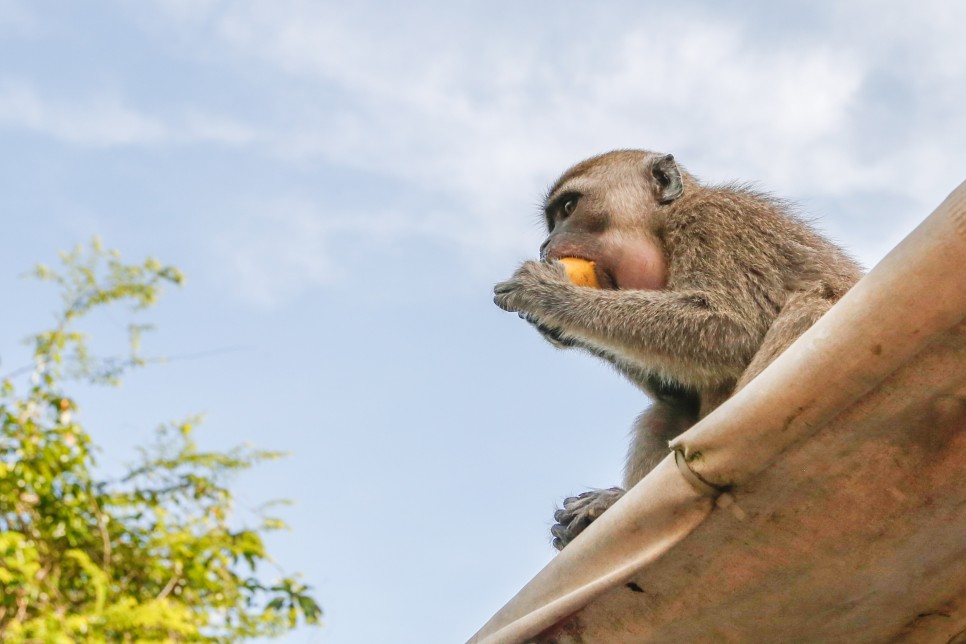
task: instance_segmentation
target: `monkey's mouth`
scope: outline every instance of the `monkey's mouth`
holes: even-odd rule
[[[608,270],[601,266],[600,262],[594,262],[594,267],[600,289],[618,290],[618,287],[616,281]]]
[[[593,265],[599,288],[603,289],[616,290],[619,288],[612,274],[597,260],[586,254],[562,252],[555,252],[545,256],[545,261],[552,260],[559,260],[563,258],[574,258],[584,260],[592,263]]]

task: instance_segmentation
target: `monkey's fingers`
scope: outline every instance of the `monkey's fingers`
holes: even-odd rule
[[[557,550],[561,550],[580,534],[589,522],[578,527],[575,523],[557,523],[551,527],[552,543]]]
[[[559,550],[564,547],[623,496],[624,489],[617,487],[607,489],[589,491],[573,497],[569,497],[564,500],[562,508],[554,512],[554,520],[558,522],[550,529],[554,538],[552,542],[555,548]]]
[[[565,337],[562,330],[554,327],[549,326],[538,321],[534,315],[520,311],[517,316],[530,324],[549,342],[554,346],[561,349],[565,349],[573,347],[577,345],[577,341],[571,338]]]
[[[503,310],[509,312],[516,312],[516,310],[511,304],[506,294],[498,294],[494,296],[493,300],[496,305]]]
[[[513,279],[497,284],[494,288],[494,303],[503,310],[509,312],[517,312],[519,308],[515,301],[517,298],[513,297],[519,292],[519,284]]]
[[[494,294],[498,295],[502,295],[510,292],[516,289],[516,285],[514,280],[508,280],[503,282],[497,283],[494,287]]]
[[[565,510],[558,510],[555,514],[555,518],[559,521],[551,529],[551,533],[554,538],[552,542],[555,548],[559,550],[568,544],[582,532],[597,518],[597,514],[585,511],[569,512]]]
[[[587,509],[595,518],[601,514],[614,503],[624,494],[624,490],[618,486],[606,489],[598,490],[593,490],[582,493],[574,497],[569,497],[564,500],[563,505],[563,510],[572,513]]]

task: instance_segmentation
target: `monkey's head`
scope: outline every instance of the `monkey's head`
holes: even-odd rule
[[[672,155],[622,149],[588,159],[567,170],[550,189],[544,202],[544,215],[549,235],[539,250],[543,259],[574,257],[594,261],[601,288],[638,289],[662,289],[667,282],[667,259],[658,236],[661,210],[683,196],[686,184],[692,181],[677,165]]]

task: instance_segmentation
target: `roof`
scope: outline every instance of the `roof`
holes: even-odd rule
[[[757,378],[702,421],[672,442],[673,453],[550,562],[471,639],[472,643],[554,642],[903,641],[966,641],[966,306],[966,181],[835,306]]]

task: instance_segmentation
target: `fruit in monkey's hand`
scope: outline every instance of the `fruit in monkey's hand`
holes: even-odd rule
[[[579,286],[585,286],[595,288],[599,288],[599,284],[596,273],[594,262],[580,258],[568,257],[558,259],[564,266],[568,277],[570,281]]]

